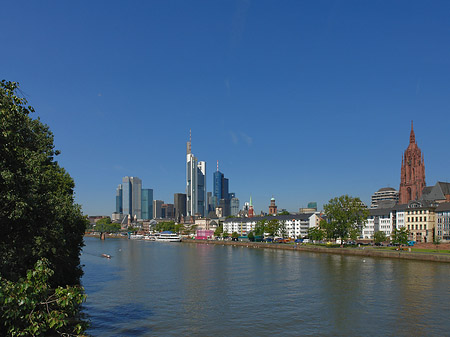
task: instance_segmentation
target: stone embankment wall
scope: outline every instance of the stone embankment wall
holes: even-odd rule
[[[412,260],[426,261],[445,262],[450,263],[450,254],[440,253],[429,253],[402,251],[389,250],[359,247],[351,248],[330,248],[312,245],[282,244],[251,242],[225,241],[207,240],[197,240],[183,239],[183,242],[189,243],[206,244],[213,244],[224,245],[241,246],[255,248],[277,249],[321,253],[359,256],[372,257],[392,258]]]

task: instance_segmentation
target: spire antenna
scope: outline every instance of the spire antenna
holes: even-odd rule
[[[219,171],[219,161],[217,159],[217,171]]]

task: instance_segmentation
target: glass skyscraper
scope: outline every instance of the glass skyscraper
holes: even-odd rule
[[[206,204],[207,200],[206,195],[206,162],[202,161],[198,162],[197,158],[191,153],[191,137],[187,144],[186,174],[186,208],[187,216],[193,216],[198,213],[203,217],[206,212]]]
[[[141,199],[142,199],[141,203],[142,207],[142,219],[146,220],[153,219],[153,190],[151,189],[142,189]]]
[[[122,214],[123,212],[122,203],[123,205],[123,195],[122,184],[119,184],[116,190],[116,213]]]
[[[141,196],[142,182],[140,178],[134,177],[129,177],[127,176],[122,179],[122,210],[124,215],[131,215],[138,219],[142,219],[142,203]]]

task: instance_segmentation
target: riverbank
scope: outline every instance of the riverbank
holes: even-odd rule
[[[199,240],[183,239],[183,242],[187,243],[206,244],[228,245],[235,246],[241,246],[251,248],[274,249],[288,250],[309,252],[333,254],[357,256],[370,257],[392,258],[409,260],[428,261],[450,263],[450,254],[442,253],[415,252],[390,250],[364,247],[346,248],[335,247],[331,248],[313,245],[281,244],[254,242],[225,241],[207,240]]]

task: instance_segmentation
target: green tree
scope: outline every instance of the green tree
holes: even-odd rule
[[[223,224],[220,224],[216,229],[214,233],[215,238],[216,237],[220,237],[223,232]]]
[[[374,239],[375,243],[379,243],[383,242],[387,240],[386,234],[382,231],[376,231],[374,234]]]
[[[318,241],[322,240],[324,237],[324,231],[318,227],[312,227],[308,229],[308,238],[312,239],[310,240]]]
[[[329,229],[333,233],[334,239],[341,238],[342,242],[352,235],[354,236],[359,234],[363,225],[367,220],[369,214],[367,208],[364,206],[359,198],[345,195],[331,199],[327,204],[324,205],[324,210],[330,227]]]
[[[280,222],[276,219],[272,219],[267,222],[265,229],[269,236],[275,236],[278,232],[280,228]]]
[[[254,234],[257,236],[264,236],[264,234],[266,231],[267,220],[266,219],[262,219],[258,221],[257,221],[255,225],[255,229]]]
[[[238,239],[239,235],[237,232],[233,232],[232,234],[232,238],[234,239]]]
[[[282,211],[277,214],[279,215],[289,215],[291,214],[287,211]]]
[[[111,233],[116,233],[120,231],[121,227],[121,225],[117,223],[112,223],[104,225],[104,232]]]
[[[229,233],[227,232],[223,232],[222,235],[223,238],[225,239],[229,237]]]
[[[96,226],[101,225],[110,224],[112,223],[110,217],[106,217],[101,219],[96,222]]]
[[[408,242],[409,231],[405,228],[407,227],[402,227],[398,229],[394,228],[394,229],[391,235],[392,239],[392,242],[395,244],[407,244]]]
[[[86,217],[82,214],[80,206],[74,203],[74,181],[69,175],[53,158],[60,153],[54,149],[53,136],[48,127],[38,119],[32,119],[30,115],[35,111],[25,99],[18,96],[18,83],[2,81],[0,85],[0,222],[1,229],[0,242],[0,276],[13,282],[26,275],[27,270],[32,269],[35,263],[43,257],[47,258],[54,273],[50,279],[52,287],[78,284],[82,273],[79,256],[87,223]]]
[[[1,335],[16,336],[77,336],[83,333],[87,327],[87,323],[81,320],[79,314],[79,307],[86,298],[81,287],[75,286],[58,287],[54,289],[50,288],[49,279],[55,272],[49,267],[49,261],[44,258],[38,261],[33,270],[28,270],[26,278],[21,278],[16,283],[0,277],[0,316],[2,323],[0,329]]]
[[[288,236],[288,232],[286,226],[286,224],[284,220],[280,221],[279,220],[279,225],[277,233],[283,238],[287,237]]]
[[[247,238],[251,241],[254,241],[255,239],[255,237],[252,231],[250,231],[247,236],[249,237]]]
[[[319,227],[323,230],[325,238],[329,240],[334,240],[338,237],[336,233],[335,232],[335,227],[330,223],[324,219],[321,219],[319,223]]]

